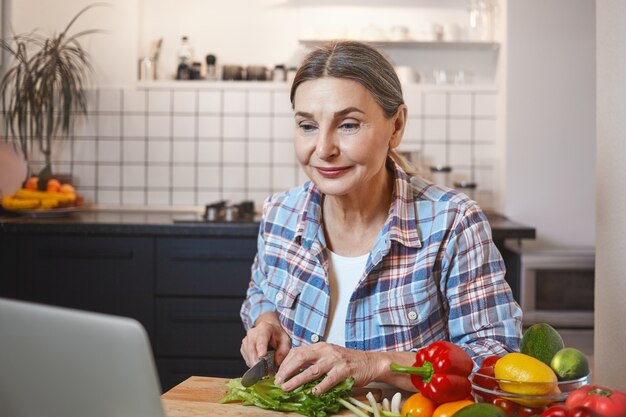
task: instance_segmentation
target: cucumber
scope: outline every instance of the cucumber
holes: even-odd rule
[[[546,323],[537,323],[528,328],[524,333],[520,347],[520,352],[533,357],[541,361],[550,366],[552,359],[558,351],[564,348],[564,343],[562,338],[558,332],[553,327]]]

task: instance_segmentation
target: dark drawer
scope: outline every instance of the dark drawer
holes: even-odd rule
[[[205,357],[240,358],[240,347],[245,331],[238,312],[244,299],[207,298],[179,299],[161,298],[156,301],[156,355],[188,357]]]
[[[158,295],[224,296],[244,297],[250,278],[250,269],[256,253],[256,238],[158,238],[157,242],[156,255],[156,289]]]
[[[174,358],[168,358],[164,359],[157,359],[157,365],[163,392],[168,390],[192,376],[208,376],[230,378],[241,377],[244,372],[248,369],[243,359],[196,359]]]
[[[153,257],[154,239],[141,237],[70,236],[62,235],[28,235],[19,237],[19,249],[18,264],[19,280],[17,288],[17,298],[49,304],[135,318],[142,323],[151,337],[153,336],[154,302],[154,280]]]

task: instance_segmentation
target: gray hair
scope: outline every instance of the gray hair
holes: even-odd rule
[[[376,49],[364,43],[353,41],[332,41],[313,50],[306,57],[297,72],[291,87],[290,98],[293,108],[297,88],[304,82],[327,77],[331,77],[352,80],[359,83],[371,93],[374,99],[381,107],[386,117],[391,119],[397,112],[399,107],[404,103],[401,84],[391,63]],[[410,163],[395,150],[391,149],[388,154],[408,173],[413,174],[417,171]]]

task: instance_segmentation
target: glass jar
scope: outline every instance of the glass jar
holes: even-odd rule
[[[489,42],[493,41],[494,29],[494,3],[490,0],[470,0],[468,5],[469,19],[468,38],[472,41],[482,41]]]

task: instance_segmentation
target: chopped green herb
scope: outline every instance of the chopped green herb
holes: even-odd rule
[[[311,393],[312,388],[318,384],[324,377],[319,378],[303,385],[289,392],[283,391],[281,387],[274,384],[274,377],[270,376],[247,388],[241,384],[241,378],[231,379],[227,384],[229,391],[218,402],[223,403],[241,401],[243,405],[253,405],[261,408],[282,411],[295,412],[310,417],[324,417],[337,413],[344,407],[339,400],[350,398],[354,378],[348,378],[323,394],[315,395]]]

